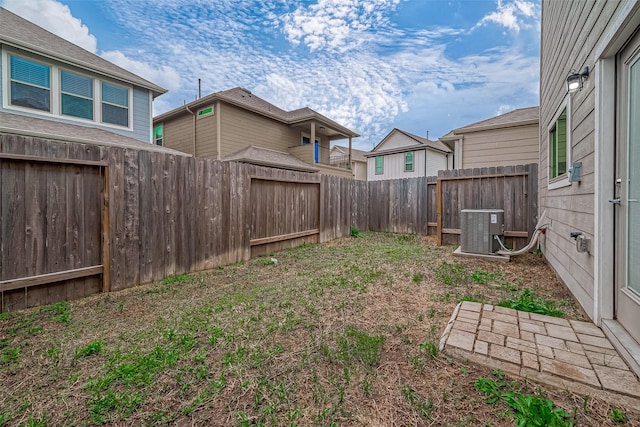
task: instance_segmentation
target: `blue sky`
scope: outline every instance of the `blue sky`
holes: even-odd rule
[[[282,108],[290,110],[307,106],[363,135],[354,141],[354,148],[369,150],[395,127],[434,139],[456,128],[515,109],[538,105],[540,3],[536,0],[232,0],[0,0],[3,6],[63,37],[170,90],[154,101],[154,114],[165,112],[195,98],[198,78],[202,79],[203,94],[241,86]]]

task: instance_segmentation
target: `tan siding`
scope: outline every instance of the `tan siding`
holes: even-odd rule
[[[197,151],[196,156],[201,157],[209,158],[215,160],[217,157],[217,116],[215,115],[219,113],[214,109],[214,114],[210,114],[205,116],[199,117],[196,120]]]
[[[541,50],[540,161],[539,177],[540,211],[547,210],[549,227],[542,243],[544,253],[549,263],[559,275],[589,315],[593,314],[594,260],[590,253],[577,253],[574,240],[568,236],[571,231],[580,231],[592,239],[594,235],[594,170],[595,106],[593,50],[621,3],[612,1],[582,1],[578,2],[543,0]],[[571,141],[571,160],[582,162],[582,181],[569,186],[552,190],[548,190],[548,127],[566,96],[572,98],[569,106]],[[580,71],[588,65],[592,73],[581,91],[571,95],[566,95],[565,80],[570,71]]]
[[[221,156],[223,157],[252,145],[263,148],[284,152],[290,147],[301,144],[301,131],[292,128],[287,125],[225,103],[221,103],[220,113],[221,127]]]
[[[164,146],[187,153],[193,154],[193,119],[191,115],[187,114],[168,121],[163,122],[163,142]]]
[[[539,159],[539,134],[537,125],[530,125],[511,128],[489,130],[464,134],[463,147],[463,168],[488,167],[537,163]]]

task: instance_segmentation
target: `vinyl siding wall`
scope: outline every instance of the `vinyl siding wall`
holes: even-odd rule
[[[447,169],[447,156],[443,153],[434,150],[426,149],[414,151],[414,170],[410,172],[405,172],[405,152],[384,155],[383,174],[376,175],[375,161],[375,157],[367,157],[367,180],[371,181],[395,179],[409,178],[425,176],[436,176],[438,171]],[[426,154],[426,169],[425,166],[425,152]]]
[[[462,168],[491,167],[537,163],[539,159],[539,126],[536,124],[509,128],[464,133],[463,145]]]
[[[595,99],[594,84],[597,79],[593,67],[593,50],[621,4],[613,1],[577,1],[543,0],[542,16],[540,111],[540,161],[539,176],[540,212],[547,210],[548,229],[541,243],[544,256],[589,315],[593,315],[594,293],[594,257],[588,253],[578,253],[569,232],[580,231],[590,239],[594,238],[594,185]],[[567,186],[550,190],[548,185],[549,167],[548,153],[549,137],[548,129],[566,98],[570,98],[567,104],[571,151],[571,162],[582,162],[582,179]],[[591,73],[582,90],[573,94],[566,94],[565,80],[570,71],[581,71],[585,66],[589,66]]]
[[[221,129],[221,158],[251,145],[263,148],[284,152],[290,147],[301,144],[301,131],[287,125],[226,103],[221,103],[220,113]]]
[[[93,127],[149,143],[151,142],[151,128],[150,91],[133,85],[131,110],[132,116],[131,129],[102,124],[97,116],[95,121],[77,120],[68,116],[44,114],[26,109],[4,108],[4,93],[9,82],[5,81],[8,71],[2,68],[4,62],[0,60],[0,74],[2,82],[0,86],[0,110],[22,115],[82,126]],[[110,83],[114,82],[132,88],[132,86],[108,79],[88,71],[30,54],[28,55],[18,51],[17,56],[36,61],[85,76]],[[8,65],[8,54],[15,52],[8,51],[2,46],[2,57],[6,59]],[[94,93],[94,103],[99,101],[98,94]],[[52,102],[58,102],[59,97],[52,97]],[[52,81],[60,77],[51,75]]]
[[[153,125],[163,125],[163,145],[166,147],[187,153],[193,155],[193,116],[189,113],[187,113],[163,122],[158,122]],[[215,135],[212,143],[215,148]]]

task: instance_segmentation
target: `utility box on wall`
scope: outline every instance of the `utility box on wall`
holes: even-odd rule
[[[501,236],[504,232],[504,211],[500,209],[465,209],[461,211],[460,219],[461,223],[461,252],[484,254],[494,254],[499,248],[499,243],[493,236]]]

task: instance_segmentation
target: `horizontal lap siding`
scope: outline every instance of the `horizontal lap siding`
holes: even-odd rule
[[[190,114],[184,114],[162,123],[163,127],[163,146],[189,154],[193,154],[193,116]]]
[[[464,135],[463,148],[463,168],[500,166],[507,165],[537,163],[539,159],[539,129],[538,124],[534,125],[469,133]]]
[[[198,157],[202,157],[215,160],[217,157],[217,119],[216,114],[220,113],[216,111],[214,106],[214,108],[214,113],[199,117],[196,118],[196,136],[197,140],[196,155]]]
[[[546,210],[549,227],[542,241],[543,251],[547,260],[576,297],[588,314],[593,313],[594,259],[590,254],[577,252],[574,240],[569,236],[572,231],[582,232],[589,238],[594,239],[594,176],[595,100],[594,84],[596,80],[593,58],[593,50],[619,7],[620,2],[602,1],[569,2],[544,0],[542,10],[540,137],[540,171],[539,176],[540,212]],[[547,130],[566,96],[571,97],[569,105],[571,140],[571,160],[582,162],[581,181],[559,189],[548,190],[549,165],[548,152],[549,137]],[[582,90],[572,95],[566,95],[565,80],[570,71],[579,71],[588,65],[591,73]]]
[[[301,144],[301,132],[287,125],[226,103],[222,103],[220,108],[221,134],[221,158],[252,145],[263,148],[284,152],[290,147]]]

